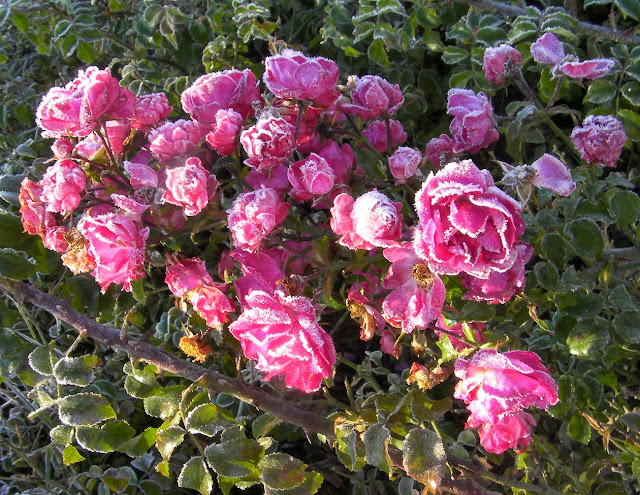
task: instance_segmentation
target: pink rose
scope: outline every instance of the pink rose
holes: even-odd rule
[[[518,412],[501,415],[494,423],[486,423],[479,420],[472,415],[465,426],[467,428],[471,428],[480,427],[479,431],[480,441],[481,445],[489,452],[500,454],[512,447],[518,453],[523,453],[530,443],[531,427],[536,425],[535,419],[529,414],[525,412]]]
[[[240,301],[244,305],[245,297],[251,292],[255,290],[259,290],[273,295],[279,283],[287,277],[283,270],[283,261],[282,256],[285,252],[267,248],[254,252],[245,251],[240,249],[235,249],[230,252],[231,257],[240,263],[242,271],[244,275],[236,280],[234,284]]]
[[[505,64],[509,62],[514,65],[519,65],[521,62],[521,55],[519,51],[510,45],[502,44],[497,47],[487,48],[484,55],[483,68],[487,80],[498,84],[502,84],[506,81],[505,68]]]
[[[325,122],[327,120],[331,121],[331,116],[325,110],[311,106],[307,106],[303,110],[302,116],[298,125],[298,109],[297,105],[294,106],[290,105],[286,102],[277,102],[277,108],[280,113],[280,116],[292,125],[294,129],[298,126],[298,132],[296,142],[296,150],[302,153],[318,152],[322,142],[326,140],[323,136],[318,135],[316,131],[320,117],[324,117]]]
[[[559,71],[570,77],[577,79],[585,78],[590,80],[605,76],[613,67],[615,63],[613,59],[593,59],[582,62],[575,60],[568,60],[565,62],[558,64],[554,70],[554,75]]]
[[[242,116],[237,112],[231,109],[219,109],[215,115],[215,122],[212,129],[206,136],[207,142],[222,156],[229,156],[236,150],[238,137],[244,120]]]
[[[404,143],[407,139],[407,135],[403,128],[402,124],[398,120],[389,119],[389,129],[390,143],[387,142],[387,123],[378,120],[370,121],[362,133],[376,150],[381,153],[386,153],[388,149],[392,149]]]
[[[266,373],[265,380],[269,380],[275,376],[284,375],[286,386],[297,388],[308,394],[320,388],[322,380],[331,376],[336,357],[335,348],[331,337],[317,324],[313,302],[305,297],[287,295],[280,290],[270,293],[260,290],[252,290],[244,297],[241,316],[229,326],[230,333],[240,341],[244,354],[247,358],[256,360],[258,368]]]
[[[356,81],[356,86],[351,92],[352,104],[347,103],[339,104],[339,109],[345,113],[355,115],[363,119],[377,118],[384,114],[387,115],[392,115],[402,106],[404,99],[399,85],[390,83],[385,79],[381,77],[373,75],[367,75],[361,78],[353,76]]]
[[[177,156],[183,155],[196,150],[201,142],[207,134],[207,130],[197,122],[180,119],[174,122],[167,122],[160,127],[151,131],[148,136],[149,142],[149,148],[154,157],[165,163]]]
[[[121,156],[125,148],[125,145],[130,136],[131,128],[129,121],[121,120],[112,120],[105,123],[109,145],[112,151],[117,157]]]
[[[325,159],[333,171],[336,184],[346,184],[355,163],[355,154],[352,147],[346,143],[341,146],[336,141],[332,140],[318,151],[318,155]]]
[[[392,262],[383,284],[385,289],[392,289],[391,293],[386,297],[382,305],[384,318],[394,327],[401,328],[406,333],[412,333],[415,328],[424,329],[440,315],[445,301],[446,291],[444,284],[437,275],[431,272],[426,264],[417,256],[409,244],[409,247],[397,247],[385,249],[383,253],[386,259]]]
[[[254,252],[259,247],[263,239],[285,220],[290,206],[281,200],[279,195],[274,189],[263,188],[254,191],[241,194],[237,197],[228,213],[228,226],[231,231],[234,243],[239,248]]]
[[[578,150],[582,158],[588,162],[615,168],[623,147],[628,137],[623,130],[621,123],[612,116],[603,116],[589,115],[583,122],[583,126],[574,128],[571,135],[571,139]]]
[[[158,185],[158,174],[151,166],[136,162],[124,161],[124,165],[125,171],[129,174],[131,186],[135,189],[138,190],[145,188],[157,189]]]
[[[450,326],[446,323],[442,314],[441,313],[435,324],[438,329],[443,331],[435,330],[435,333],[440,337],[440,341],[446,335],[457,352],[460,352],[473,346],[460,339],[465,336],[463,328],[463,322],[459,321],[454,326]],[[487,342],[487,339],[485,335],[484,323],[480,322],[470,322],[466,325],[472,330],[475,341],[479,344]],[[452,334],[459,336],[460,338],[450,335]],[[448,306],[449,311],[453,309]]]
[[[70,139],[66,137],[57,137],[51,147],[53,153],[55,158],[59,160],[71,157],[74,150],[75,146],[74,142]]]
[[[389,166],[393,177],[397,179],[397,183],[402,183],[415,174],[422,161],[422,153],[417,149],[406,147],[399,147],[389,159]]]
[[[145,244],[149,234],[149,227],[141,228],[140,224],[121,214],[116,213],[106,205],[92,208],[85,212],[77,227],[88,242],[87,252],[93,259],[95,263],[93,274],[104,293],[111,283],[118,284],[122,283],[124,290],[131,292],[131,281],[144,277]]]
[[[164,93],[154,93],[152,94],[144,95],[137,99],[134,111],[134,118],[132,124],[133,129],[143,130],[154,125],[167,118],[173,109],[169,104],[167,97]]]
[[[531,45],[531,54],[536,62],[548,65],[555,65],[562,61],[565,57],[565,53],[562,45],[552,32],[547,32]]]
[[[402,207],[401,203],[394,203],[386,196],[375,189],[361,196],[356,200],[346,193],[342,193],[336,197],[331,211],[332,217],[330,223],[333,232],[342,236],[338,243],[351,249],[372,249],[376,247],[392,247],[397,245],[397,240],[402,236],[402,224],[403,218],[401,212]]]
[[[244,163],[262,172],[272,169],[287,160],[295,147],[294,134],[295,136],[295,127],[282,118],[278,117],[260,118],[256,124],[250,127],[241,133],[240,141],[248,156]]]
[[[165,282],[173,294],[177,297],[182,297],[204,285],[214,285],[213,281],[206,269],[204,262],[198,258],[189,258],[181,260],[173,258],[168,258],[166,265],[166,271]]]
[[[453,144],[450,137],[445,134],[441,134],[439,138],[434,138],[429,141],[426,146],[425,153],[431,165],[437,168],[441,168],[445,164],[449,162],[451,157],[453,154]]]
[[[84,193],[86,184],[86,174],[73,160],[66,159],[58,161],[52,166],[47,169],[40,184],[42,185],[41,201],[45,203],[48,211],[66,214],[75,209],[79,204]]]
[[[476,153],[499,139],[499,134],[493,121],[493,108],[486,95],[481,92],[476,95],[472,90],[454,88],[449,90],[447,112],[455,117],[450,124],[450,131],[453,137],[453,143],[452,150],[455,155],[465,151]]]
[[[288,177],[288,168],[284,165],[279,165],[274,168],[262,172],[257,169],[251,169],[248,176],[245,177],[246,182],[255,190],[265,187],[275,189],[278,193],[283,194],[287,192],[291,187]]]
[[[217,111],[223,109],[232,109],[241,115],[243,119],[254,114],[253,103],[263,104],[263,100],[253,72],[248,69],[242,71],[233,69],[203,75],[198,78],[182,93],[181,100],[183,109],[190,115],[193,120],[203,124],[213,124],[216,120]]]
[[[419,218],[414,237],[414,247],[417,254],[428,262],[430,269],[435,273],[453,275],[463,272],[478,278],[488,279],[492,271],[504,272],[514,264],[518,253],[517,244],[526,227],[521,217],[522,205],[495,186],[490,171],[479,170],[471,160],[465,160],[459,163],[452,162],[435,174],[431,173],[416,196],[416,208]]]
[[[62,254],[66,252],[69,246],[66,237],[68,230],[65,226],[53,226],[46,229],[43,239],[43,243],[44,247]]]
[[[397,337],[390,329],[386,329],[382,331],[380,343],[381,348],[382,352],[390,355],[399,360],[401,354],[402,348],[400,344],[396,344]]]
[[[307,158],[295,162],[288,171],[288,178],[293,187],[291,195],[300,201],[305,201],[310,199],[315,195],[320,195],[328,193],[333,188],[335,176],[332,169],[324,158],[312,152]]]
[[[35,183],[28,178],[24,178],[21,185],[19,196],[21,219],[24,229],[24,231],[32,235],[38,235],[43,239],[47,229],[56,225],[56,220],[54,214],[46,210],[45,205],[40,199],[43,189],[41,184]]]
[[[531,166],[535,173],[532,179],[532,184],[537,187],[542,187],[553,191],[562,196],[568,196],[576,189],[576,183],[572,180],[571,173],[565,164],[555,157],[545,153],[542,157],[532,163]]]
[[[221,289],[227,288],[224,284],[219,286],[213,285],[203,285],[190,294],[189,300],[192,304],[195,311],[204,319],[207,326],[213,328],[221,326],[228,321],[227,313],[233,312],[235,307],[224,294]]]
[[[162,196],[162,202],[173,204],[177,206],[184,207],[184,212],[186,216],[194,216],[201,212],[207,205],[210,197],[214,194],[219,184],[214,175],[208,173],[203,167],[199,158],[195,157],[190,157],[181,165],[166,168],[166,185],[167,189]]]
[[[485,301],[491,304],[504,304],[515,295],[520,293],[524,290],[525,282],[524,270],[526,265],[533,253],[533,247],[527,243],[521,242],[516,247],[517,252],[516,259],[512,267],[503,272],[491,271],[488,278],[484,279],[474,277],[464,273],[459,274],[462,285],[469,291],[463,295],[463,299],[479,301]]]
[[[300,52],[289,49],[285,49],[281,54],[266,58],[263,80],[269,90],[278,98],[310,101],[318,107],[327,107],[336,100],[340,93],[336,86],[338,81],[339,73],[338,66],[334,61],[321,57],[310,58]]]

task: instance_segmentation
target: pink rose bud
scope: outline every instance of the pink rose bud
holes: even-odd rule
[[[248,156],[244,163],[263,172],[272,169],[281,164],[288,159],[295,147],[295,127],[282,118],[278,117],[260,118],[256,124],[242,132],[240,139],[242,145]]]
[[[554,71],[554,76],[559,71],[570,77],[577,79],[596,79],[604,76],[614,67],[615,63],[613,59],[593,59],[582,62],[569,60],[558,65]]]
[[[571,135],[571,139],[585,161],[615,168],[623,147],[628,137],[623,130],[621,123],[612,116],[603,116],[589,115],[583,122],[582,127],[578,127],[574,128]]]
[[[465,335],[463,328],[463,322],[458,322],[452,326],[450,326],[446,323],[442,314],[441,314],[435,324],[437,328],[443,331],[435,330],[435,333],[439,336],[441,341],[446,335],[449,339],[449,340],[457,352],[460,352],[471,347],[473,345],[461,340]],[[481,344],[487,342],[487,339],[484,332],[485,332],[484,323],[480,322],[469,322],[467,324],[473,332],[473,335],[476,343]],[[451,335],[451,334],[458,335],[460,338]],[[449,307],[447,308],[451,310],[453,308]]]
[[[237,197],[228,213],[228,226],[231,231],[234,243],[237,248],[253,252],[258,249],[264,238],[270,234],[276,227],[284,222],[290,206],[281,200],[279,195],[274,189],[263,188],[254,191],[241,194]]]
[[[56,220],[54,214],[46,210],[46,205],[40,200],[43,188],[41,184],[35,183],[27,177],[21,183],[19,196],[21,219],[24,229],[24,231],[32,235],[38,235],[43,238],[47,229],[56,225]]]
[[[42,189],[41,199],[45,204],[48,211],[66,214],[72,211],[78,206],[85,191],[86,181],[86,174],[74,161],[66,159],[58,161],[52,166],[48,168],[41,181]]]
[[[172,158],[189,153],[197,149],[199,145],[206,135],[207,130],[197,122],[180,119],[174,122],[168,122],[149,133],[149,148],[154,157],[165,163],[169,162]]]
[[[300,201],[305,201],[310,199],[315,195],[320,195],[328,193],[333,187],[335,177],[332,169],[324,158],[312,152],[307,158],[295,162],[288,171],[288,178],[293,188],[291,195]]]
[[[382,331],[380,343],[382,352],[390,355],[399,360],[401,353],[402,349],[400,345],[396,345],[396,341],[397,337],[391,330],[387,329]]]
[[[339,104],[339,109],[345,113],[355,115],[363,119],[377,118],[384,114],[389,116],[394,114],[401,107],[404,102],[404,98],[399,85],[390,83],[385,79],[381,77],[373,75],[367,75],[361,78],[355,77],[356,81],[356,87],[352,90],[351,95],[353,102],[352,104],[347,103]]]
[[[253,72],[248,69],[242,71],[233,69],[203,75],[194,81],[192,85],[183,92],[181,98],[182,107],[190,115],[193,120],[202,124],[212,124],[216,122],[216,114],[219,109],[232,109],[241,115],[244,120],[254,114],[253,103],[263,104],[263,100]]]
[[[519,65],[521,62],[521,55],[519,51],[510,45],[502,44],[497,47],[487,48],[484,55],[483,68],[487,80],[498,84],[502,84],[506,82],[505,68],[505,64],[509,62],[514,65]]]
[[[280,54],[266,58],[263,80],[268,89],[277,97],[283,99],[305,100],[311,102],[315,105],[324,108],[328,107],[336,100],[340,93],[336,86],[339,78],[339,72],[337,64],[333,61],[322,57],[310,58],[299,52],[290,49],[286,49]]]
[[[431,173],[416,196],[416,209],[419,219],[414,238],[414,249],[419,256],[428,262],[430,269],[435,273],[453,275],[463,272],[478,278],[488,279],[492,271],[504,272],[515,263],[518,252],[517,247],[520,237],[524,233],[525,225],[521,217],[522,205],[495,186],[490,171],[479,170],[470,159],[459,163],[452,162],[435,174]]]
[[[335,348],[332,339],[317,323],[313,303],[309,298],[285,295],[282,291],[278,290],[271,294],[260,290],[252,290],[244,297],[241,316],[229,326],[230,333],[240,341],[244,354],[247,358],[256,360],[258,369],[266,373],[265,380],[271,380],[274,376],[284,375],[286,387],[299,389],[306,393],[310,393],[319,389],[323,379],[331,377],[336,357]]]
[[[532,184],[537,187],[542,187],[553,191],[562,196],[568,196],[576,189],[576,183],[572,180],[571,173],[565,164],[555,157],[545,153],[542,157],[532,163],[531,167],[535,170],[535,174],[532,180]]]
[[[279,165],[272,169],[261,172],[257,169],[251,169],[249,175],[244,179],[255,191],[264,187],[275,189],[280,194],[286,193],[291,187],[288,177],[288,168],[284,165]]]
[[[167,189],[162,197],[162,202],[173,204],[177,206],[184,207],[184,212],[186,216],[194,216],[201,212],[207,205],[210,197],[214,194],[219,184],[214,175],[210,175],[203,167],[199,158],[195,157],[191,157],[186,160],[184,164],[167,168],[166,173],[166,185]]]
[[[149,227],[141,228],[140,224],[121,214],[116,213],[108,207],[103,205],[89,209],[80,220],[77,227],[88,242],[87,252],[94,258],[95,267],[92,273],[104,293],[111,283],[122,284],[125,291],[131,292],[131,281],[144,277],[144,262],[146,257],[145,246],[149,233]]]
[[[525,278],[524,274],[525,266],[533,254],[533,247],[527,243],[521,242],[516,246],[517,252],[516,260],[511,268],[503,272],[492,271],[487,279],[480,279],[464,273],[459,274],[462,285],[469,291],[463,295],[463,299],[479,301],[485,301],[491,304],[503,304],[510,300],[514,295],[519,294],[524,290],[525,282]]]
[[[168,257],[166,265],[166,271],[165,282],[173,294],[177,297],[182,297],[204,285],[214,285],[213,281],[206,269],[204,262],[198,258],[189,258],[181,260],[174,257]]]
[[[453,145],[452,150],[455,155],[467,150],[471,153],[476,153],[499,139],[499,134],[493,121],[493,108],[486,95],[481,92],[476,95],[472,90],[455,88],[449,90],[447,112],[455,117],[449,126],[453,139]]]
[[[168,117],[172,110],[172,108],[169,104],[167,97],[164,93],[154,93],[152,94],[144,95],[137,99],[134,111],[134,119],[131,126],[135,129],[142,130],[154,126]]]
[[[402,224],[401,203],[394,203],[386,195],[374,190],[361,196],[356,200],[344,192],[337,196],[331,209],[331,228],[336,235],[341,235],[340,244],[351,249],[372,249],[376,247],[392,247],[398,245],[397,240],[402,236]]]
[[[53,153],[55,158],[59,160],[71,157],[75,147],[75,145],[72,140],[66,137],[57,137],[51,147]]]
[[[445,301],[446,291],[444,284],[436,274],[431,272],[428,267],[415,253],[409,244],[409,247],[386,248],[383,255],[392,263],[383,284],[385,289],[392,289],[391,293],[386,297],[382,305],[384,318],[394,327],[401,328],[406,333],[412,333],[415,328],[424,329],[440,315]]]
[[[388,149],[393,149],[402,144],[407,140],[407,135],[403,128],[402,124],[398,120],[389,119],[389,126],[390,144],[387,143],[387,123],[377,120],[369,122],[362,133],[376,150],[381,153],[386,153]]]
[[[238,137],[244,120],[242,116],[237,112],[231,109],[219,109],[215,115],[215,122],[211,131],[207,134],[206,139],[209,144],[222,156],[229,156],[236,150]]]
[[[352,147],[346,143],[341,146],[335,141],[332,140],[318,151],[318,155],[325,159],[333,171],[336,184],[346,184],[349,176],[356,162],[355,158],[355,154]]]
[[[558,39],[551,32],[547,32],[531,45],[531,54],[536,62],[548,65],[555,65],[562,61],[565,57],[565,53],[562,45]]]
[[[197,289],[191,294],[190,299],[194,309],[205,321],[208,327],[215,328],[220,326],[228,321],[227,313],[233,312],[235,307],[224,294],[218,286],[214,285],[203,285]],[[227,286],[221,285],[220,287],[223,289]]]
[[[131,186],[135,189],[138,190],[145,188],[149,188],[156,189],[158,186],[158,176],[156,171],[151,167],[141,163],[124,161],[124,165],[125,171],[129,174]]]
[[[392,175],[396,178],[398,183],[401,183],[415,174],[422,161],[422,153],[417,149],[406,147],[399,147],[389,159],[389,164]]]
[[[440,168],[447,163],[448,163],[453,155],[453,144],[450,137],[445,134],[441,134],[439,138],[433,138],[426,144],[425,154],[433,167]]]

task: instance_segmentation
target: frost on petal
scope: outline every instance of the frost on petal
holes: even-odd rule
[[[612,116],[603,116],[589,115],[583,122],[582,127],[578,127],[574,128],[571,135],[571,139],[578,150],[582,158],[588,162],[601,164],[601,165],[615,168],[627,138],[620,122]]]
[[[261,172],[268,171],[283,163],[291,154],[295,147],[295,127],[284,119],[280,117],[260,118],[255,125],[250,127],[241,133],[240,141],[248,157],[245,163]]]
[[[520,64],[521,60],[521,55],[519,51],[510,45],[502,44],[497,47],[490,47],[485,50],[483,62],[483,69],[488,80],[498,84],[502,84],[506,81],[505,68],[505,64],[509,62],[514,65]]]
[[[325,159],[318,154],[312,153],[306,158],[295,162],[288,170],[288,178],[293,188],[291,195],[301,201],[309,200],[315,195],[320,195],[328,193],[333,187],[335,176],[333,170]]]
[[[78,164],[71,160],[67,159],[58,161],[52,166],[48,168],[42,179],[41,183],[42,188],[41,199],[46,205],[47,211],[56,212],[65,214],[70,212],[78,206],[84,194],[86,183],[86,174]]]
[[[577,79],[596,79],[604,76],[612,69],[615,64],[614,59],[592,59],[583,62],[569,61],[559,64],[557,69],[568,76]]]
[[[532,184],[538,187],[542,187],[553,191],[562,196],[568,196],[575,190],[576,184],[571,177],[571,173],[565,164],[555,157],[549,154],[544,154],[542,157],[532,163],[531,167],[535,170],[535,175],[532,180]]]
[[[547,32],[531,45],[531,54],[536,62],[548,65],[554,65],[562,61],[565,57],[565,53],[561,43],[551,32]]]
[[[168,167],[166,171],[166,190],[161,198],[163,202],[172,204],[183,207],[186,216],[194,216],[201,212],[207,205],[211,196],[213,195],[218,185],[217,180],[204,169],[199,158],[195,157],[190,157],[181,165]]]

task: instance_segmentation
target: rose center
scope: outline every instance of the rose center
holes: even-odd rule
[[[427,264],[420,263],[413,266],[411,273],[417,284],[421,289],[428,290],[432,288],[434,281],[434,275],[429,268]]]

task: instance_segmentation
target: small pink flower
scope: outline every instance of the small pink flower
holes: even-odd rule
[[[377,118],[384,114],[387,115],[393,115],[402,106],[404,99],[399,85],[390,83],[385,79],[381,77],[373,75],[367,75],[361,78],[353,77],[356,82],[356,86],[351,92],[352,104],[347,103],[339,104],[340,110],[347,114],[352,114],[364,119]]]
[[[296,128],[281,117],[260,118],[256,124],[242,132],[240,139],[242,145],[248,156],[244,163],[262,172],[269,170],[281,164],[288,159],[295,146],[294,136]]]
[[[415,253],[411,247],[402,246],[384,249],[384,256],[392,263],[383,284],[386,289],[393,289],[391,293],[386,297],[382,305],[384,318],[394,327],[401,328],[406,333],[412,333],[415,328],[424,329],[440,315],[445,301],[446,291],[444,284],[437,275],[431,272],[427,266]]]
[[[502,44],[497,47],[487,48],[484,55],[483,68],[487,80],[498,84],[502,84],[506,82],[505,68],[505,64],[509,62],[514,65],[519,65],[521,62],[521,55],[519,51],[510,45]]]
[[[397,179],[397,183],[402,183],[415,174],[422,161],[422,153],[417,149],[406,147],[399,147],[389,159],[389,166],[393,177]]]
[[[43,240],[47,229],[56,225],[56,220],[54,214],[46,209],[46,205],[41,201],[42,185],[34,182],[26,177],[21,184],[19,196],[21,219],[24,229],[24,231],[32,235],[39,235]]]
[[[572,180],[571,173],[565,164],[555,157],[545,153],[542,157],[532,163],[531,166],[536,173],[532,179],[532,184],[537,187],[542,187],[553,191],[562,196],[568,196],[576,189],[576,183]]]
[[[558,39],[551,32],[547,32],[531,45],[531,54],[536,62],[548,65],[555,65],[562,61],[565,57],[565,53],[562,45]]]
[[[216,114],[219,109],[232,109],[241,115],[243,119],[254,114],[253,103],[263,104],[263,100],[253,72],[248,69],[242,71],[233,69],[203,75],[194,81],[192,85],[183,92],[181,98],[182,107],[190,115],[193,120],[203,124],[212,124],[216,122]]]
[[[407,135],[403,128],[402,124],[398,120],[389,119],[389,129],[390,143],[387,142],[387,127],[386,123],[378,120],[375,120],[368,123],[365,129],[362,133],[376,150],[381,153],[386,153],[387,149],[393,149],[402,144],[407,140]]]
[[[173,294],[177,297],[182,297],[204,285],[214,286],[214,282],[206,269],[204,262],[198,258],[189,258],[181,260],[173,258],[167,258],[165,282]]]
[[[131,281],[144,277],[145,246],[149,231],[149,227],[141,228],[140,224],[121,214],[116,213],[107,206],[98,206],[90,209],[84,214],[78,224],[78,229],[88,242],[87,251],[96,263],[92,273],[104,292],[113,283],[118,284],[122,283],[124,290],[131,292]]]
[[[203,167],[199,158],[195,157],[191,157],[186,160],[184,164],[167,168],[166,173],[166,185],[167,189],[161,198],[163,202],[172,204],[183,207],[186,216],[194,216],[201,212],[207,205],[211,196],[213,195],[219,184],[214,175],[210,175]]]
[[[450,125],[450,131],[453,137],[452,150],[455,155],[465,151],[476,153],[499,139],[499,134],[493,121],[493,108],[486,95],[481,92],[476,95],[472,90],[454,88],[449,90],[447,112],[455,117]]]
[[[333,188],[335,176],[332,169],[324,158],[312,152],[307,158],[295,162],[288,171],[288,178],[293,187],[291,195],[300,201],[305,201],[310,199],[315,195],[320,195],[328,193]]]
[[[525,225],[521,217],[522,205],[495,186],[490,171],[479,170],[470,159],[459,163],[452,162],[435,174],[431,173],[416,196],[416,210],[420,219],[414,235],[414,248],[419,256],[427,261],[431,270],[435,273],[453,275],[463,272],[478,278],[488,279],[492,271],[504,272],[510,268],[516,260],[518,251],[517,247],[520,237],[524,233]]]
[[[197,149],[207,132],[205,128],[196,122],[181,119],[174,122],[167,122],[160,127],[151,131],[148,136],[149,142],[149,148],[154,156],[164,163],[169,162],[172,158],[189,153]]]
[[[437,328],[441,329],[442,331],[435,330],[435,333],[440,337],[440,341],[446,335],[449,339],[455,350],[460,352],[473,346],[460,339],[464,336],[463,322],[458,322],[454,325],[450,326],[446,323],[442,314],[441,314],[435,324]],[[485,334],[484,324],[481,322],[469,322],[467,324],[473,332],[474,338],[476,343],[481,344],[487,342]],[[455,337],[449,334],[454,334],[460,336],[461,338]],[[450,311],[453,308],[449,307]]]
[[[229,156],[236,150],[238,138],[243,124],[243,117],[237,112],[231,109],[219,109],[215,115],[215,122],[212,129],[206,136],[207,142],[222,156]]]
[[[73,160],[66,159],[58,161],[52,166],[48,168],[41,182],[42,188],[41,200],[45,203],[48,211],[66,214],[75,209],[79,204],[84,193],[86,184],[86,174]]]
[[[426,146],[425,153],[431,165],[437,168],[441,168],[445,164],[449,162],[451,157],[453,154],[453,144],[451,138],[445,134],[441,134],[439,138],[434,138],[429,141]]]
[[[500,454],[512,447],[516,453],[523,453],[530,443],[531,427],[536,425],[535,419],[529,414],[525,412],[516,412],[502,415],[496,420],[494,424],[480,421],[472,415],[465,426],[467,428],[471,428],[480,427],[479,431],[480,441],[481,445],[489,452]]]
[[[372,249],[376,247],[395,247],[402,234],[402,224],[401,203],[395,203],[383,194],[373,190],[361,196],[356,200],[346,193],[342,193],[335,198],[331,212],[332,216],[330,224],[334,233],[342,236],[338,243],[351,249]]]
[[[238,278],[234,283],[239,300],[244,304],[245,297],[251,292],[255,290],[263,291],[271,295],[275,293],[277,287],[280,281],[287,277],[283,270],[283,261],[282,256],[285,252],[267,248],[254,252],[245,251],[240,249],[235,249],[230,252],[231,257],[240,263],[244,276]]]
[[[267,236],[279,225],[283,222],[287,215],[290,206],[281,200],[279,195],[274,189],[263,188],[255,191],[244,193],[239,195],[228,212],[228,226],[232,233],[233,240],[236,247],[254,252],[261,244],[263,239]]]
[[[352,147],[346,143],[341,146],[336,141],[332,140],[318,151],[318,155],[325,159],[333,171],[336,184],[346,184],[349,176],[356,162],[355,158],[355,154]]]
[[[571,60],[558,64],[554,70],[554,74],[559,71],[570,77],[577,79],[581,79],[585,78],[591,80],[605,76],[613,67],[615,63],[613,59],[592,59],[582,62]]]
[[[51,147],[53,153],[55,158],[59,160],[67,158],[71,158],[72,154],[74,150],[75,146],[74,142],[70,139],[66,137],[57,137]]]
[[[402,349],[400,345],[396,343],[397,337],[391,330],[387,329],[382,332],[381,337],[380,344],[382,352],[390,355],[399,360],[401,353]]]
[[[578,150],[582,158],[588,162],[615,168],[623,147],[628,137],[623,130],[620,122],[612,116],[603,116],[589,115],[583,122],[583,126],[574,128],[571,135],[571,139]]]
[[[469,291],[463,295],[463,299],[479,301],[485,301],[491,304],[504,304],[515,295],[520,293],[524,290],[525,282],[524,270],[526,265],[533,253],[533,247],[527,243],[521,242],[516,247],[517,253],[515,262],[509,269],[503,272],[492,271],[486,279],[477,278],[464,273],[460,274],[460,278],[462,285]]]
[[[225,284],[219,287],[215,285],[202,285],[191,294],[189,299],[192,304],[194,309],[205,321],[208,327],[214,328],[222,325],[228,321],[227,313],[233,312],[235,307],[224,294],[221,289],[226,288]]]
[[[133,129],[143,130],[154,125],[167,118],[173,109],[169,104],[167,97],[164,93],[154,93],[152,94],[144,95],[137,99],[134,111],[134,118],[132,124]]]
[[[281,54],[268,57],[265,61],[265,69],[263,80],[269,90],[279,98],[285,99],[306,100],[320,107],[327,107],[336,100],[340,93],[336,86],[338,81],[339,73],[338,66],[334,61],[321,57],[310,58],[300,52],[289,49],[285,49]]]
[[[248,176],[244,179],[255,191],[264,187],[274,189],[281,194],[288,192],[291,187],[288,177],[288,168],[284,165],[279,165],[274,168],[262,172],[257,169],[251,169]]]

